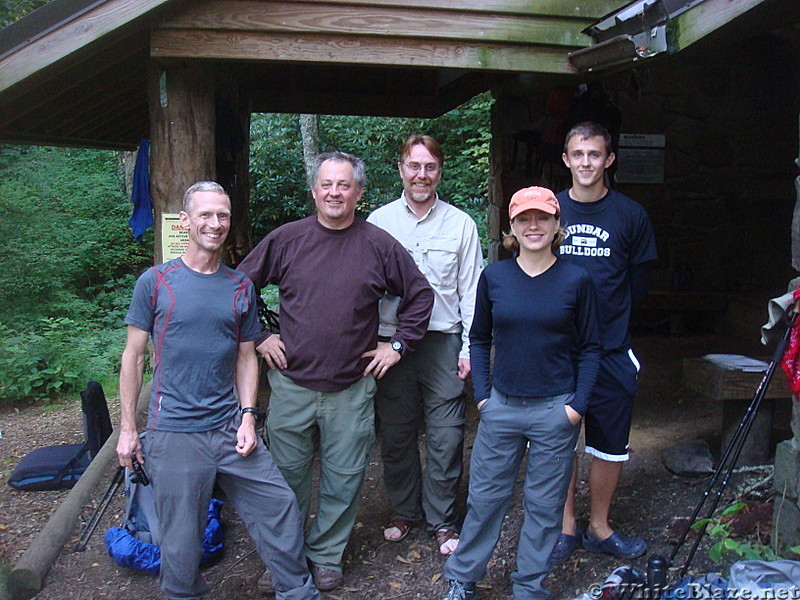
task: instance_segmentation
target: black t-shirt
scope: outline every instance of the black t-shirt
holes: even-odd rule
[[[630,267],[657,259],[655,239],[649,217],[642,206],[615,190],[609,190],[605,197],[596,202],[586,203],[577,202],[569,196],[569,189],[557,194],[561,209],[561,225],[567,230],[567,236],[560,249],[560,257],[583,266],[591,276],[597,292],[602,344],[605,351],[627,348],[630,342],[628,330],[631,310],[631,291],[629,273]]]

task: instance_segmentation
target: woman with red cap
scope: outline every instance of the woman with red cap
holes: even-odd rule
[[[516,570],[512,575],[514,600],[539,600],[549,596],[543,582],[550,569],[548,560],[561,528],[561,514],[571,474],[573,455],[581,419],[598,371],[600,350],[595,293],[589,274],[582,268],[557,258],[557,250],[564,237],[558,200],[550,190],[538,186],[516,191],[509,204],[510,233],[504,236],[503,245],[516,256],[487,266],[479,280],[474,318],[470,334],[473,385],[480,421],[471,457],[468,509],[458,547],[445,564],[444,575],[451,585],[444,600],[463,600],[475,597],[475,583],[483,578],[511,500],[521,461],[528,447],[527,471],[524,484],[524,520],[519,539]],[[490,351],[494,344],[494,361],[490,362]]]

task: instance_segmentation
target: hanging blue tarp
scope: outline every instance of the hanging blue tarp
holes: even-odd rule
[[[134,238],[140,242],[145,231],[153,225],[153,210],[149,187],[149,141],[145,139],[140,140],[134,171],[132,191],[133,212],[129,222]]]

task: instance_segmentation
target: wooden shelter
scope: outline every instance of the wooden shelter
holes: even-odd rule
[[[668,138],[661,157],[663,172],[623,190],[644,204],[655,224],[660,256],[653,287],[669,292],[662,298],[665,310],[723,312],[692,293],[695,288],[743,294],[742,290],[775,296],[776,282],[787,280],[797,144],[797,117],[800,109],[800,2],[795,0],[369,0],[55,0],[0,32],[0,142],[132,150],[142,137],[151,140],[151,195],[155,206],[156,262],[160,262],[160,214],[178,212],[183,191],[198,179],[216,179],[230,191],[234,212],[233,236],[240,256],[249,249],[248,200],[249,120],[253,112],[274,112],[434,117],[489,89],[494,97],[489,219],[490,261],[497,257],[508,197],[521,186],[543,182],[546,165],[560,162],[541,152],[539,123],[554,116],[561,92],[573,97],[579,83],[613,90],[630,132]],[[781,455],[788,468],[783,540],[800,541],[800,461],[796,445]],[[794,266],[800,269],[800,233],[793,236]],[[732,323],[751,322],[740,307]],[[795,437],[800,441],[800,410],[795,410]],[[800,231],[800,209],[795,209],[795,230]]]
[[[430,117],[439,115],[482,91],[498,92],[518,85],[550,88],[591,78],[609,67],[630,64],[656,54],[670,55],[744,15],[750,24],[763,22],[764,9],[779,12],[794,3],[788,0],[644,0],[610,18],[610,29],[602,19],[630,4],[621,0],[236,0],[55,0],[0,32],[0,142],[133,150],[141,137],[151,139],[151,193],[155,207],[156,240],[160,240],[160,213],[178,211],[182,192],[191,182],[206,178],[218,180],[230,190],[234,206],[234,237],[239,255],[249,248],[247,213],[249,119],[252,112],[286,112]],[[501,179],[496,176],[492,193],[498,207],[506,201]],[[492,236],[499,240],[499,218],[491,220]],[[496,115],[499,133],[508,114]]]

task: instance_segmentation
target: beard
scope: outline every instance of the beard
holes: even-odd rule
[[[429,191],[410,191],[406,190],[406,194],[408,198],[415,202],[423,203],[429,200],[435,196],[435,191],[427,190]]]

